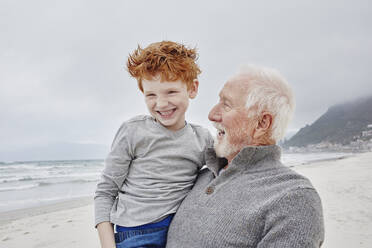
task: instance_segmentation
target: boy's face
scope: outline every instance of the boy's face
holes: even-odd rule
[[[143,80],[142,83],[145,100],[147,107],[151,115],[161,124],[168,129],[175,131],[184,127],[185,123],[185,115],[189,102],[189,98],[193,98],[197,95],[198,85],[198,81],[194,80],[192,87],[188,90],[186,84],[180,81],[168,82],[160,82],[160,79],[155,79],[151,80]]]

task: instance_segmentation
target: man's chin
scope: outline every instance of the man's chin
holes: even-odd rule
[[[214,143],[214,148],[217,156],[219,157],[223,157],[227,158],[230,155],[235,153],[239,150],[233,145],[232,145],[228,142],[224,140],[220,141],[216,139]]]

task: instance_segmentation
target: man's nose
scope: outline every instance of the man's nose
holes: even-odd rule
[[[212,108],[212,109],[209,113],[208,118],[210,121],[219,122],[221,121],[221,115],[220,111],[218,107],[218,105],[217,105]]]

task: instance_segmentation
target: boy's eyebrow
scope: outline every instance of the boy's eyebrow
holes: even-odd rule
[[[173,91],[179,91],[180,89],[175,87],[173,88],[168,88],[165,90],[170,91],[170,90]]]
[[[163,89],[162,91],[166,92],[171,91],[178,91],[181,89],[174,87],[176,88],[171,88]],[[144,90],[144,92],[145,94],[152,93],[154,92],[151,90]]]

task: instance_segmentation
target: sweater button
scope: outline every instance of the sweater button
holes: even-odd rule
[[[213,187],[208,187],[206,190],[206,194],[210,195],[210,193],[211,195],[214,191]]]

